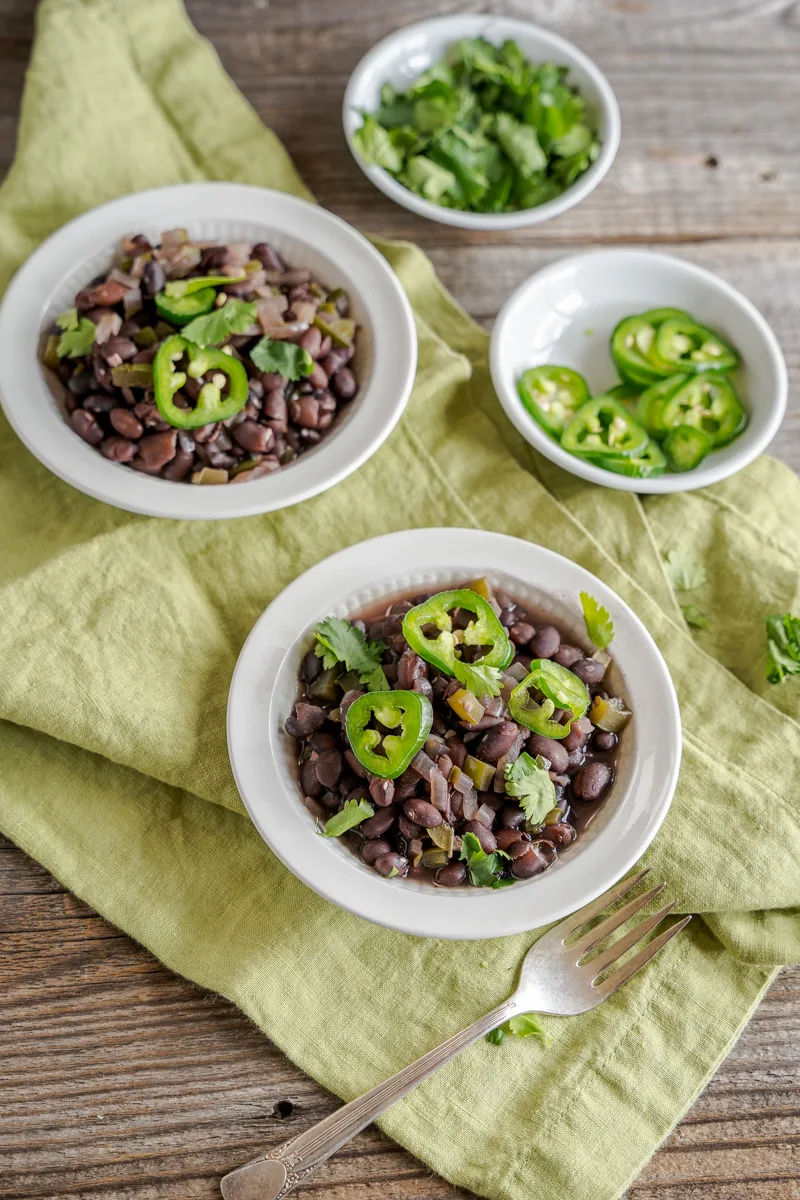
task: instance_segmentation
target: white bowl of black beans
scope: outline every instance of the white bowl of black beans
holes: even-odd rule
[[[291,195],[238,184],[198,183],[157,189],[114,200],[64,226],[39,247],[14,278],[0,309],[0,399],[12,427],[31,452],[61,479],[98,500],[144,515],[189,519],[226,519],[282,509],[326,490],[360,466],[390,434],[408,400],[416,369],[416,336],[411,308],[391,267],[361,234],[324,209]]]
[[[357,915],[411,935],[472,940],[515,933],[559,919],[603,892],[637,862],[657,832],[674,794],[681,754],[680,718],[674,688],[661,654],[637,617],[614,592],[577,564],[535,545],[491,532],[454,529],[429,529],[386,535],[343,550],[306,571],[272,602],[256,624],[241,653],[231,685],[228,710],[228,750],[240,795],[260,835],[289,869],[318,894]],[[458,715],[459,685],[419,658],[404,636],[408,609],[438,593],[472,586],[488,600],[513,659],[503,676],[506,689],[496,698],[485,697],[471,723]],[[407,699],[410,690],[431,706],[432,725],[406,729],[417,739],[404,748],[411,757],[372,774],[362,767],[369,754],[355,739],[347,714],[358,699],[368,708],[392,693]],[[579,719],[556,707],[554,716],[569,732],[557,746],[516,714],[511,692],[539,662],[574,675],[591,706]],[[346,636],[381,645],[383,683],[361,684],[344,665],[320,659],[323,648],[315,631],[329,617]],[[535,770],[536,755],[552,799],[553,810],[524,823],[517,789],[501,782]],[[604,655],[590,643],[579,593],[589,594],[613,621],[613,639]],[[617,737],[591,721],[610,703],[631,713]]]

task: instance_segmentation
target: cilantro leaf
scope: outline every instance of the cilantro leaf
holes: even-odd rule
[[[788,675],[800,674],[800,619],[789,614],[782,615],[772,614],[765,618],[767,638],[767,663],[766,672],[768,682],[775,684],[779,683]]]
[[[501,671],[497,668],[481,666],[480,662],[469,663],[456,659],[454,665],[453,672],[455,677],[478,698],[485,696],[494,697],[500,694],[502,683]]]
[[[242,334],[255,323],[257,314],[255,303],[229,298],[225,304],[205,315],[197,317],[181,328],[181,335],[191,342],[200,347],[220,345],[226,341],[231,334]]]
[[[79,322],[77,308],[71,308],[60,313],[55,320],[57,327],[63,331],[77,329]]]
[[[509,113],[501,112],[496,117],[496,136],[502,148],[523,179],[529,179],[545,169],[547,165],[547,156],[539,143],[536,131],[533,127],[516,120]]]
[[[466,863],[472,885],[477,887],[488,886],[494,888],[512,885],[515,881],[511,879],[500,879],[499,875],[503,868],[503,860],[507,860],[509,856],[503,852],[498,850],[490,854],[484,852],[476,836],[472,833],[463,834],[460,860]]]
[[[424,155],[414,155],[409,158],[401,180],[409,189],[434,202],[438,201],[447,194],[457,196],[460,190],[456,177],[453,172]]]
[[[364,799],[351,799],[346,801],[342,810],[328,819],[323,830],[323,837],[338,837],[357,826],[370,817],[374,815],[374,807]]]
[[[354,133],[354,142],[363,160],[368,164],[382,167],[392,172],[400,171],[403,164],[403,157],[400,151],[394,146],[387,130],[383,128],[373,116],[364,113],[362,126]]]
[[[687,623],[691,626],[703,630],[708,628],[709,620],[707,614],[693,604],[682,606],[682,612]]]
[[[75,358],[90,354],[95,340],[96,326],[90,319],[83,317],[78,322],[76,313],[76,322],[65,328],[58,341],[57,352],[60,358],[66,357]]]
[[[551,1044],[551,1038],[534,1013],[526,1013],[516,1015],[487,1035],[486,1040],[492,1044],[502,1045],[507,1036],[525,1037],[535,1036],[541,1039],[546,1048]]]
[[[676,591],[692,591],[702,586],[706,581],[707,573],[703,564],[696,560],[691,551],[679,546],[667,552],[665,569],[670,582]]]
[[[506,793],[516,798],[525,813],[527,823],[532,829],[542,824],[546,816],[556,805],[556,796],[555,787],[549,775],[549,763],[539,755],[536,759],[524,751],[514,763],[507,763],[505,767]]]
[[[586,592],[582,591],[580,596],[587,632],[590,639],[599,650],[605,650],[613,639],[615,634],[613,623],[608,612],[602,605]]]
[[[292,342],[272,339],[266,336],[260,339],[250,351],[250,358],[258,369],[263,372],[273,372],[294,381],[311,374],[314,369],[314,362],[307,350]]]
[[[315,652],[323,661],[324,669],[331,669],[339,663],[344,663],[348,671],[357,672],[362,683],[366,683],[370,691],[390,690],[381,665],[382,656],[386,648],[384,641],[369,642],[358,628],[345,619],[328,617],[317,625],[315,632],[317,642]]]

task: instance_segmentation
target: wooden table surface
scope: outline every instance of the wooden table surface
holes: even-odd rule
[[[321,203],[362,228],[412,240],[426,248],[446,285],[476,318],[489,324],[509,290],[544,262],[591,246],[626,243],[654,245],[712,268],[743,289],[768,317],[781,340],[795,385],[788,416],[771,450],[800,469],[800,6],[787,0],[511,0],[489,4],[438,0],[188,0],[189,12],[265,122],[278,132]],[[0,1197],[71,1197],[80,1200],[212,1200],[222,1173],[331,1112],[338,1102],[297,1070],[231,1005],[174,976],[8,843],[0,843],[3,942],[0,965],[0,1037],[5,1098],[0,1113]],[[587,201],[551,224],[502,236],[464,233],[415,218],[373,189],[351,160],[343,142],[339,113],[346,77],[363,53],[390,30],[423,17],[467,8],[529,17],[573,39],[600,63],[618,94],[623,116],[623,147],[609,177]],[[727,1062],[629,1192],[637,1200],[800,1200],[800,969],[780,975]],[[461,1194],[373,1130],[367,1130],[320,1171],[306,1190],[333,1200],[453,1200]],[[0,0],[0,173],[13,156],[20,93],[32,35],[34,0]]]

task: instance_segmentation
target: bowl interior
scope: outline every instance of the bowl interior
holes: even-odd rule
[[[561,261],[535,275],[513,295],[498,320],[492,342],[492,373],[501,401],[512,420],[528,440],[560,466],[606,486],[656,492],[700,487],[727,475],[754,456],[772,436],[783,409],[785,385],[782,359],[774,337],[762,317],[745,298],[716,276],[682,261],[658,254],[624,250],[592,253]],[[620,382],[610,352],[609,343],[614,327],[623,317],[652,308],[669,306],[685,309],[699,321],[718,330],[740,353],[741,365],[731,377],[750,419],[745,432],[728,446],[711,453],[699,468],[685,475],[667,475],[651,480],[632,480],[584,463],[563,451],[525,410],[517,394],[517,381],[526,368],[548,362],[569,366],[584,375],[594,396]]]
[[[530,220],[542,221],[568,207],[573,194],[586,195],[606,172],[616,152],[620,122],[612,91],[596,66],[573,45],[558,36],[525,21],[486,14],[461,14],[427,20],[400,30],[383,40],[366,55],[352,76],[345,95],[343,118],[346,136],[357,161],[379,187],[397,201],[447,223],[503,228],[519,222],[520,213],[500,214],[464,213],[445,209],[410,192],[383,169],[362,164],[352,138],[362,123],[361,111],[372,112],[379,106],[381,85],[389,81],[397,90],[405,90],[421,73],[443,58],[454,41],[481,36],[498,45],[509,38],[516,41],[525,55],[534,63],[552,62],[569,67],[568,83],[578,87],[587,104],[587,113],[602,142],[601,154],[587,172],[560,197],[526,212]]]
[[[274,247],[291,268],[307,268],[326,288],[343,287],[350,295],[351,313],[359,325],[353,362],[359,381],[359,391],[354,401],[340,410],[332,427],[320,444],[305,452],[301,458],[281,469],[281,473],[290,471],[302,462],[324,452],[360,408],[371,378],[374,356],[374,334],[370,311],[354,279],[347,259],[334,260],[326,251],[309,244],[291,232],[264,221],[232,220],[221,216],[193,221],[185,225],[191,241],[244,242],[255,244],[264,240]],[[119,236],[125,233],[142,233],[154,244],[158,244],[168,225],[159,224],[156,217],[133,230],[125,228],[119,235],[76,262],[51,293],[42,297],[42,331],[49,332],[56,315],[73,306],[76,293],[90,283],[95,277],[108,271],[118,250]],[[39,363],[39,368],[52,403],[63,421],[63,397],[65,390],[53,372]],[[170,492],[187,486],[154,477],[150,482]],[[98,452],[69,431],[83,453],[95,460]],[[130,475],[130,469],[119,464],[109,463],[110,469]]]
[[[407,584],[391,578],[358,590],[325,612],[346,618],[385,600],[387,606],[408,590],[424,591],[429,587],[441,590],[480,576],[488,578],[494,587],[508,593],[530,611],[541,610],[568,630],[573,642],[592,653],[576,600],[522,580],[518,576],[499,570],[476,571],[474,565],[421,573]],[[296,741],[284,732],[283,724],[297,696],[299,671],[303,657],[314,645],[313,631],[316,621],[298,636],[281,663],[272,694],[269,727],[272,753],[280,764],[287,802],[302,805],[298,779]],[[548,873],[566,870],[617,818],[634,774],[637,755],[638,721],[632,721],[621,739],[617,757],[615,781],[610,793],[576,843],[560,854]],[[481,894],[478,889],[465,888],[457,893],[433,886],[425,881],[388,879],[381,881],[404,894],[412,890],[430,898],[431,903],[448,903],[456,893],[466,902],[474,902]],[[607,676],[614,693],[639,710],[645,701],[634,680],[629,680],[614,660]],[[344,858],[348,866],[374,880],[375,872],[335,837],[325,841],[326,850]],[[310,835],[318,830],[314,817],[303,806],[302,816]],[[536,878],[517,882],[514,889],[536,886]]]
[[[617,596],[582,568],[540,547],[498,534],[458,529],[416,531],[390,535],[348,548],[312,568],[281,593],[257,622],[241,654],[231,687],[228,711],[228,750],[239,791],[259,832],[292,872],[317,892],[353,913],[406,932],[424,936],[473,938],[517,932],[566,915],[608,887],[636,861],[658,828],[674,791],[680,757],[680,727],[674,691],[662,658],[643,626]],[[586,644],[578,593],[585,588],[609,609],[616,626],[613,685],[635,713],[623,739],[614,788],[578,842],[544,875],[505,889],[437,889],[419,881],[384,880],[334,839],[321,838],[298,789],[294,742],[283,731],[296,696],[299,662],[312,645],[314,625],[329,613],[344,617],[402,594],[443,587],[484,574],[527,606],[552,613],[580,644]]]

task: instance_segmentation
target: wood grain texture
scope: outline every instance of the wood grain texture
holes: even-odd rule
[[[800,470],[800,134],[800,5],[786,0],[443,0],[292,0],[187,0],[190,14],[263,119],[279,133],[320,202],[366,230],[412,239],[427,250],[444,282],[477,320],[489,326],[506,295],[530,272],[566,253],[601,244],[654,244],[720,272],[760,306],[783,343],[792,381],[789,415],[771,450]],[[9,1200],[213,1200],[221,1174],[332,1111],[339,1102],[302,1074],[232,1006],[173,975],[75,898],[12,845],[0,842],[0,1052],[3,1104],[0,1110],[0,1196]],[[422,17],[466,9],[501,12],[538,21],[577,41],[608,73],[623,113],[623,146],[610,176],[586,202],[553,223],[503,236],[467,233],[423,221],[394,205],[369,185],[346,150],[338,117],[346,77],[368,47],[394,28]],[[780,976],[727,1062],[629,1192],[630,1200],[800,1200],[800,969]],[[324,1167],[301,1193],[339,1200],[469,1200],[373,1130],[367,1130]],[[33,30],[34,0],[0,0],[0,174],[12,159],[23,76]],[[293,1107],[285,1118],[275,1106],[287,1099]]]

